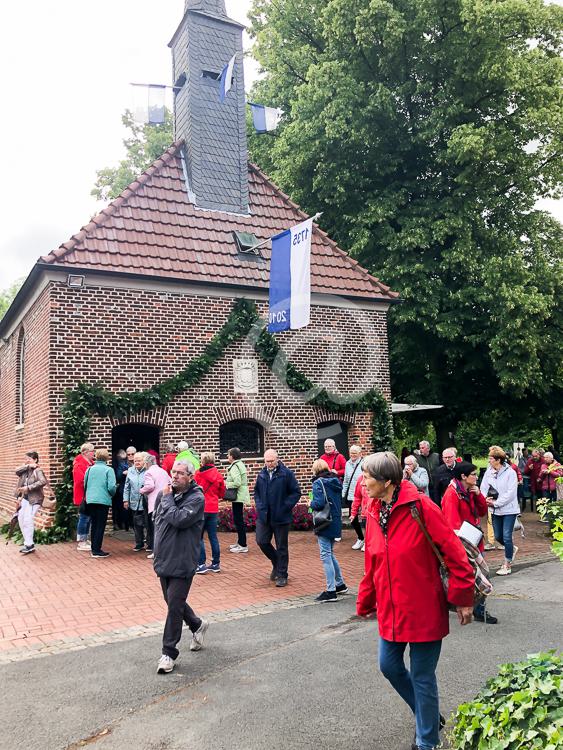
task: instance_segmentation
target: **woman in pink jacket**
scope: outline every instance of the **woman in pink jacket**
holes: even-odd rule
[[[147,559],[153,559],[153,544],[154,536],[153,513],[156,499],[159,493],[164,491],[169,487],[170,481],[170,477],[166,471],[157,465],[156,459],[154,455],[147,453],[144,464],[146,468],[143,485],[140,491],[144,498],[145,524],[147,531]]]

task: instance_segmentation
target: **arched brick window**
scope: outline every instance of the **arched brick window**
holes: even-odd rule
[[[263,455],[264,449],[264,427],[259,423],[252,420],[237,420],[226,423],[220,426],[219,431],[220,455],[226,456],[228,449],[234,447],[238,447],[241,451],[243,457],[255,457]]]
[[[18,337],[16,356],[16,424],[23,424],[25,416],[25,356],[26,342],[25,331],[21,327]]]

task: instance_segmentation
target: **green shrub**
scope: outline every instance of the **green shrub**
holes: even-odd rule
[[[497,676],[489,680],[474,700],[459,706],[455,715],[455,727],[451,735],[452,747],[458,750],[561,750],[563,746],[563,705],[562,700],[563,678],[562,658],[552,651],[529,656],[526,661],[502,665]]]

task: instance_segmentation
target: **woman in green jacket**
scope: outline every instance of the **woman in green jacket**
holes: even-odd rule
[[[227,491],[226,496],[236,493],[236,497],[232,498],[233,519],[238,536],[237,543],[230,546],[230,552],[235,553],[247,553],[248,551],[243,510],[245,504],[250,504],[250,495],[248,486],[247,473],[246,467],[241,459],[241,452],[239,448],[235,447],[228,450],[227,457],[230,465],[227,471],[225,483]]]
[[[102,543],[109,510],[112,503],[112,497],[115,493],[117,485],[115,471],[107,464],[110,459],[109,452],[105,449],[97,449],[95,455],[95,463],[86,472],[84,480],[85,496],[88,513],[91,519],[91,556],[97,558],[105,558],[110,554],[102,550]]]

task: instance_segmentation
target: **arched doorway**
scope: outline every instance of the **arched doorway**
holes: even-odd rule
[[[334,440],[338,451],[348,459],[349,458],[348,445],[348,424],[338,421],[331,421],[318,424],[317,429],[318,455],[324,454],[324,441],[330,438]]]
[[[159,428],[149,424],[139,423],[130,423],[115,426],[112,430],[112,454],[115,455],[118,450],[133,446],[139,451],[145,451],[150,449],[159,452]]]

